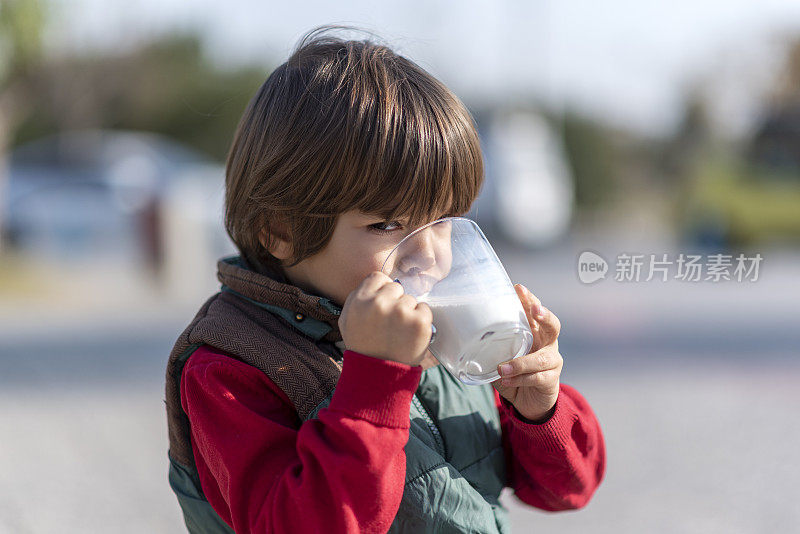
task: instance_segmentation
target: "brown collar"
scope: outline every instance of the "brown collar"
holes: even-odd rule
[[[334,342],[342,340],[338,325],[341,308],[329,299],[309,294],[298,287],[287,283],[284,277],[278,273],[263,274],[250,269],[240,256],[224,257],[218,261],[218,278],[222,284],[222,290],[231,292],[282,317],[293,326],[316,341],[323,339]]]

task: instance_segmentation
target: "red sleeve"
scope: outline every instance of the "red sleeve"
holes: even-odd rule
[[[285,395],[261,371],[207,347],[201,347],[188,360],[182,374],[181,401],[191,423],[191,440],[202,488],[210,504],[236,532],[322,532],[331,533],[387,531],[399,507],[403,492],[406,462],[404,447],[408,439],[410,402],[421,377],[421,368],[369,357],[345,350],[341,376],[329,407],[320,411],[318,418],[301,423]]]
[[[605,469],[605,445],[599,423],[587,401],[571,386],[561,384],[554,412],[545,422],[538,424],[526,422],[513,406],[495,390],[495,398],[500,414],[509,483],[518,498],[528,504],[541,509],[551,511],[579,508],[587,504],[603,478]]]

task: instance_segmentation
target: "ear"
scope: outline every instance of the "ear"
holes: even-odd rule
[[[280,260],[287,260],[291,257],[292,251],[292,245],[287,233],[282,225],[276,224],[272,224],[272,230],[269,235],[264,227],[259,234],[259,241],[272,255]]]

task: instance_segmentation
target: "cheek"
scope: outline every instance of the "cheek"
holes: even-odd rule
[[[375,270],[381,270],[385,264],[384,272],[389,276],[395,270],[396,261],[399,256],[396,254],[389,255],[392,249],[392,247],[375,256],[374,261],[377,264]]]
[[[387,256],[390,251],[380,252],[376,252],[374,248],[369,246],[367,242],[354,243],[340,254],[336,265],[331,265],[331,268],[346,273],[347,282],[351,289],[355,289],[369,274],[375,271],[380,271]]]
[[[381,271],[383,267],[388,255],[388,251],[386,252],[377,254],[373,253],[369,260],[365,265],[365,269],[367,269],[366,275],[374,271]],[[386,269],[385,273],[388,275],[391,271],[391,262],[386,263]]]
[[[447,276],[451,270],[452,264],[452,250],[449,245],[441,251],[437,257],[438,262],[441,270],[442,277]]]
[[[437,262],[438,262],[449,267],[452,262],[452,242],[449,236],[444,236],[437,241],[436,246],[436,252]]]

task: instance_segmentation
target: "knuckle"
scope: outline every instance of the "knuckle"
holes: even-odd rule
[[[371,309],[377,314],[384,317],[391,314],[393,307],[387,299],[375,298],[372,302]]]
[[[560,334],[561,328],[561,323],[558,317],[551,311],[550,316],[551,314],[551,319],[554,331],[556,336]]]
[[[369,308],[374,304],[376,300],[375,295],[371,294],[365,294],[363,293],[356,296],[353,303],[353,307],[359,310],[363,310]]]
[[[432,312],[428,306],[420,307],[419,306],[414,309],[420,317],[424,320],[426,325],[429,325],[433,323],[433,316]]]
[[[406,294],[402,294],[404,295],[398,299],[405,305],[409,307],[413,310],[416,306],[417,302],[416,298],[411,295]]]
[[[397,285],[399,284],[390,283],[381,287],[379,291],[385,296],[392,299],[396,301],[400,300],[402,298],[403,292],[402,288]]]
[[[369,299],[374,292],[368,285],[362,284],[352,293],[354,300],[361,301]]]
[[[428,320],[423,317],[418,319],[417,318],[418,323],[418,327],[426,333],[428,337],[431,337],[433,329],[432,323]]]
[[[420,314],[413,308],[404,308],[404,315],[408,323],[416,330],[422,329],[425,325],[426,322],[424,317]]]
[[[415,311],[414,315],[416,323],[422,328],[429,330],[431,326],[431,322],[429,318],[425,315],[419,313]]]
[[[532,375],[532,380],[534,384],[539,386],[547,384],[551,380],[547,371],[541,371],[543,372],[538,372]]]
[[[398,305],[396,308],[396,313],[403,322],[408,323],[414,323],[415,317],[413,313],[413,309],[411,309],[407,306],[402,305]]]

